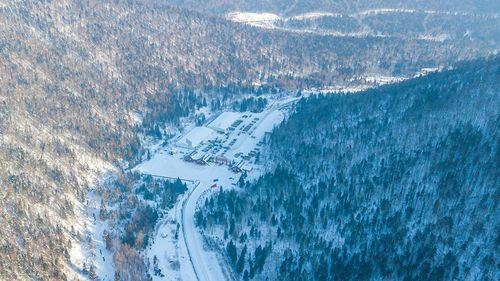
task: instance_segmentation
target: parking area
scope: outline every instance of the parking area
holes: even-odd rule
[[[258,153],[260,153],[260,145],[254,148],[247,147],[247,138],[256,139],[256,136],[252,135],[258,125],[260,120],[266,114],[260,113],[246,113],[224,112],[210,124],[202,128],[212,129],[215,134],[206,133],[207,138],[203,141],[196,140],[197,145],[190,151],[185,153],[183,157],[185,161],[193,162],[200,165],[206,165],[209,163],[214,163],[220,165],[227,165],[235,172],[246,172],[251,171],[253,165],[256,161]],[[195,127],[195,131],[205,131]],[[190,131],[187,135],[191,135]]]
[[[166,148],[170,155],[176,155],[185,161],[201,165],[215,164],[228,166],[234,173],[250,172],[259,160],[266,133],[271,132],[275,125],[281,122],[284,116],[281,108],[271,106],[259,113],[245,112],[241,113],[228,111],[220,113],[216,118],[202,126],[195,127],[190,130],[176,142],[173,146]]]

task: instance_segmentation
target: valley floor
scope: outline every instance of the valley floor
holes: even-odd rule
[[[232,125],[222,128],[217,128],[217,132],[195,136],[197,143],[196,147],[186,148],[183,140],[195,130],[200,131],[199,127],[192,128],[185,134],[176,138],[167,146],[157,150],[149,160],[137,166],[135,170],[143,174],[174,179],[181,178],[188,186],[189,190],[178,200],[176,204],[159,223],[154,234],[154,241],[146,254],[151,267],[151,274],[155,280],[178,280],[229,280],[233,279],[231,270],[226,264],[222,251],[218,251],[216,245],[208,246],[203,235],[195,225],[195,213],[200,201],[221,189],[235,188],[240,177],[245,172],[250,178],[260,174],[261,167],[256,159],[266,133],[271,132],[274,127],[282,121],[291,104],[298,98],[287,98],[275,100],[261,113],[223,113],[206,124],[207,128],[223,123]]]

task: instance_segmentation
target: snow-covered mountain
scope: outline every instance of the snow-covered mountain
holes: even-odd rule
[[[464,63],[451,70],[356,94],[333,94],[306,98],[299,103],[295,112],[269,138],[268,149],[262,152],[261,160],[269,165],[269,173],[254,182],[240,183],[241,190],[224,191],[207,200],[198,214],[198,224],[216,241],[221,241],[231,264],[241,280],[498,280],[498,243],[500,222],[498,218],[499,156],[500,87],[499,80],[500,60],[498,56],[490,59]]]
[[[404,80],[424,71],[444,69],[459,61],[485,56],[496,51],[498,21],[492,13],[465,9],[471,2],[467,1],[456,10],[443,5],[443,11],[472,12],[474,16],[456,18],[454,13],[446,26],[440,22],[422,21],[422,12],[410,14],[416,18],[407,29],[397,30],[402,14],[397,11],[395,16],[376,5],[359,9],[343,9],[341,13],[358,14],[371,8],[362,24],[374,29],[386,29],[373,36],[339,36],[329,33],[336,14],[328,6],[336,1],[323,1],[315,7],[324,13],[306,9],[309,1],[268,1],[270,6],[283,5],[278,9],[256,10],[239,1],[225,1],[229,8],[208,13],[199,2],[189,1],[133,0],[6,0],[0,2],[0,280],[67,280],[88,279],[149,280],[155,261],[147,261],[155,234],[186,193],[184,183],[136,174],[132,167],[155,156],[164,157],[159,153],[186,131],[209,122],[222,111],[258,111],[268,107],[280,112],[283,108],[273,108],[263,96],[287,101],[300,92],[308,94],[318,89],[363,89],[384,83]],[[227,12],[259,12],[257,21],[267,20],[270,25],[255,27],[255,22],[243,24],[227,17]],[[178,264],[165,258],[160,262],[179,272]],[[429,29],[429,34],[410,27],[424,22]],[[453,33],[444,40],[430,40],[418,36],[437,36]],[[360,31],[352,26],[334,24],[350,33]],[[259,142],[248,137],[252,146]],[[460,19],[464,26],[454,27]],[[457,36],[464,32],[468,33],[462,39]],[[262,1],[249,1],[255,5]]]

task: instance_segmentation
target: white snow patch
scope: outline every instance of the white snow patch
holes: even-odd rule
[[[293,20],[307,20],[320,18],[325,17],[343,17],[344,15],[336,13],[318,12],[310,12],[312,13],[308,13],[302,14],[288,18],[288,19]]]
[[[138,125],[142,124],[143,120],[143,118],[141,114],[137,112],[130,112],[129,115],[132,121],[132,124],[137,125]]]
[[[369,76],[365,76],[364,80],[369,83],[373,83],[378,85],[382,85],[399,82],[403,81],[408,78],[402,77],[389,76],[377,75],[373,75]]]
[[[422,34],[418,36],[417,39],[426,41],[443,42],[449,39],[450,39],[450,35],[446,34],[430,35],[426,34]]]
[[[355,93],[363,91],[372,88],[368,85],[357,85],[355,86],[332,86],[320,88],[311,88],[303,91],[303,93],[308,95],[319,94],[341,93]]]
[[[274,28],[274,22],[281,19],[278,15],[270,13],[263,13],[241,12],[232,12],[226,15],[226,18],[234,22],[242,23],[265,28]]]
[[[251,22],[272,21],[279,20],[280,18],[278,15],[270,13],[262,13],[242,12],[232,12],[227,15],[229,19],[230,19],[237,22],[244,22],[246,23]]]
[[[114,280],[114,272],[113,253],[107,250],[105,244],[103,237],[103,231],[108,228],[108,222],[99,220],[100,200],[100,196],[91,191],[88,196],[88,205],[85,205],[75,200],[77,212],[83,215],[81,220],[74,221],[71,228],[80,239],[78,240],[72,240],[72,246],[70,250],[70,255],[71,263],[78,268],[70,277],[70,281],[77,277],[84,280],[88,277],[80,274],[75,274],[78,270],[82,269],[84,264],[88,270],[92,264],[94,266],[97,274],[102,281]]]
[[[354,15],[365,16],[369,16],[383,14],[402,13],[415,13],[419,11],[412,9],[403,9],[385,8],[381,8],[379,9],[373,9],[367,10],[360,12],[354,14]],[[427,11],[430,13],[434,13],[434,11]]]
[[[209,128],[199,126],[201,127],[195,127],[185,135],[182,137],[177,141],[177,145],[180,147],[191,148],[189,149],[194,148],[198,146],[208,140],[216,137],[216,132],[213,130]]]
[[[242,113],[232,112],[224,112],[218,116],[215,120],[208,124],[208,127],[217,131],[226,131],[237,119],[241,117]]]

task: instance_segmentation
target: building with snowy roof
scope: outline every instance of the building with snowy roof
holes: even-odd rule
[[[190,149],[193,149],[204,143],[209,140],[215,139],[216,137],[216,132],[213,130],[209,128],[205,127],[195,127],[189,132],[178,140],[175,144],[179,147]]]

